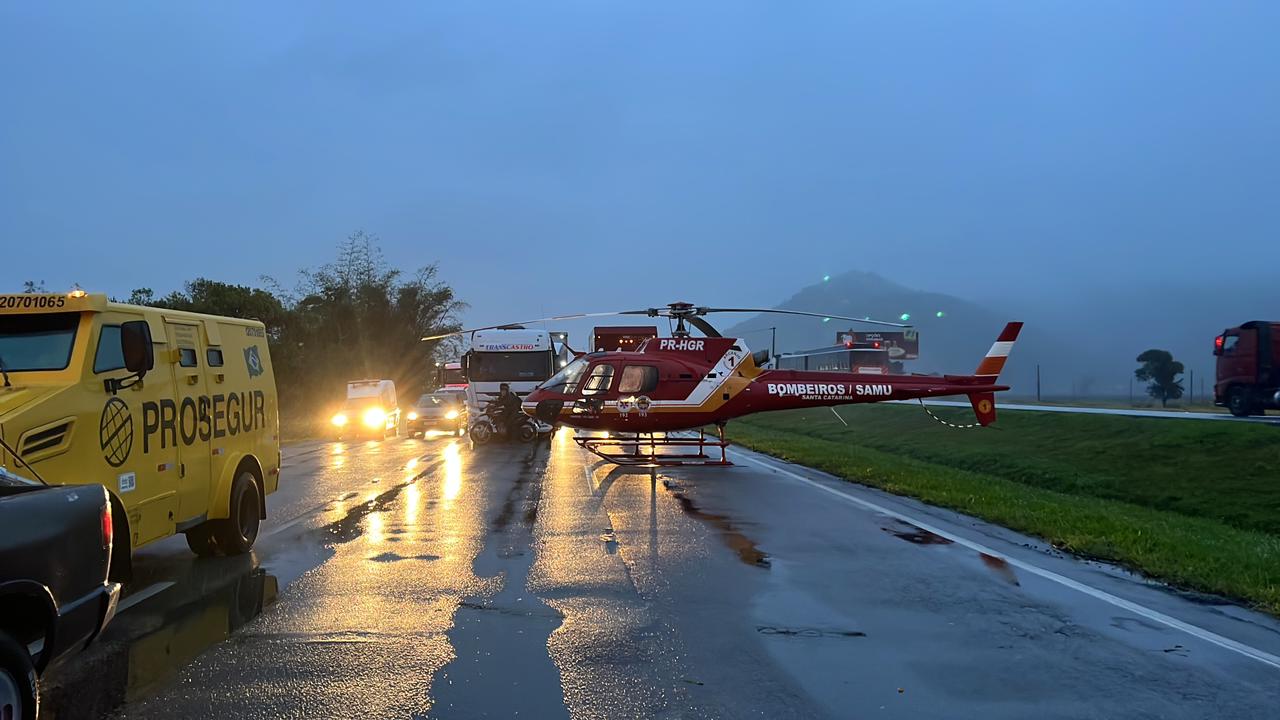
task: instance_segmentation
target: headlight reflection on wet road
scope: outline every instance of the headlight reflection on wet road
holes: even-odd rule
[[[367,525],[365,535],[367,543],[371,545],[382,545],[385,539],[384,530],[384,520],[382,511],[377,511],[369,514],[367,518]]]
[[[460,451],[457,441],[452,441],[444,449],[442,453],[445,461],[445,472],[443,480],[442,495],[445,510],[451,509],[453,503],[460,494],[462,487],[462,460]]]
[[[421,500],[421,493],[417,481],[410,481],[405,490],[405,507],[404,520],[406,528],[411,533],[417,520],[419,507]]]

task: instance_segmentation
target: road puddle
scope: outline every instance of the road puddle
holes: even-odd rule
[[[768,555],[757,547],[755,542],[738,530],[728,517],[703,511],[681,490],[675,489],[681,487],[674,483],[663,483],[685,513],[717,529],[722,540],[738,557],[743,563],[756,567],[769,568],[771,563]]]
[[[250,567],[243,556],[236,558],[218,558],[198,563],[193,578],[140,603],[137,608],[116,618],[101,639],[64,675],[54,674],[46,678],[41,716],[50,718],[67,717],[100,717],[110,715],[116,708],[144,697],[177,680],[183,668],[211,647],[223,642],[277,601],[279,590],[278,579],[260,568]]]
[[[903,540],[919,545],[951,545],[952,541],[924,529],[899,521],[895,527],[882,527],[884,531]]]
[[[1013,586],[1020,586],[1020,582],[1015,572],[1006,560],[986,553],[979,553],[980,559],[985,567],[990,569],[1001,579]]]
[[[757,626],[756,631],[763,635],[772,635],[811,638],[843,638],[866,637],[866,632],[853,630],[839,630],[819,628],[800,628],[765,626]]]
[[[441,559],[441,556],[428,554],[423,554],[407,556],[400,555],[394,552],[384,552],[382,554],[368,558],[371,561],[384,563],[401,561],[405,560],[434,561]]]

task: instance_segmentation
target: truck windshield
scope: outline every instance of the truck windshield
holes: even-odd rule
[[[78,313],[52,313],[42,314],[0,315],[0,354],[7,372],[61,370],[68,366],[75,340],[79,319]]]
[[[534,352],[475,352],[471,355],[467,378],[472,382],[531,381],[535,382],[544,380],[551,375],[552,355],[548,350]]]

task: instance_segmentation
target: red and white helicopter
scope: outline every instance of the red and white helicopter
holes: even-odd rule
[[[728,421],[749,414],[768,411],[962,395],[968,397],[981,427],[995,421],[995,392],[1010,389],[996,382],[1023,324],[1010,321],[972,375],[876,375],[831,371],[780,370],[763,367],[769,359],[767,350],[753,353],[742,339],[724,337],[703,317],[712,313],[770,313],[809,316],[900,327],[907,325],[866,319],[779,309],[701,307],[679,301],[663,308],[568,315],[484,328],[478,330],[614,315],[641,315],[675,320],[672,337],[649,339],[634,351],[593,352],[581,355],[522,399],[523,411],[546,423],[590,431],[605,431],[603,436],[578,434],[574,441],[604,459],[622,465],[726,465],[724,428]],[[697,448],[693,453],[658,453],[659,448]],[[702,428],[716,425],[718,438],[707,438]],[[706,455],[707,448],[720,448],[719,459]],[[692,337],[688,325],[700,330],[706,337]],[[697,437],[670,434],[697,430]]]

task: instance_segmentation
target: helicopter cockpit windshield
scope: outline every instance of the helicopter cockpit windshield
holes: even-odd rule
[[[573,361],[538,387],[538,389],[564,394],[572,394],[576,392],[579,384],[589,364],[589,360],[585,357],[580,357]]]

